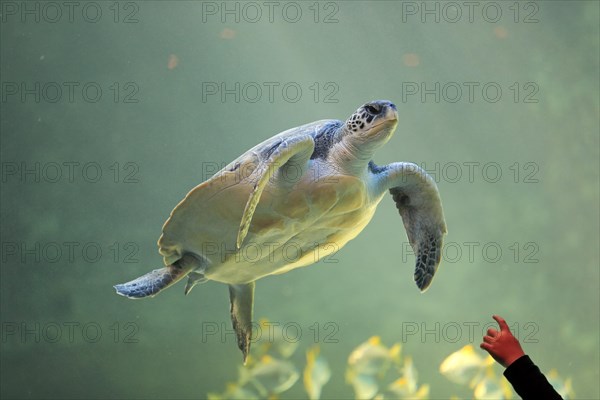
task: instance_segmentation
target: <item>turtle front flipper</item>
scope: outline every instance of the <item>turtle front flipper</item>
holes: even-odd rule
[[[238,346],[243,354],[243,362],[245,364],[250,348],[250,341],[252,333],[253,303],[255,284],[256,283],[253,282],[246,284],[229,285],[231,308],[230,307],[232,324],[237,336]]]
[[[194,269],[198,268],[198,260],[194,256],[186,254],[180,259],[174,263],[163,268],[156,269],[129,282],[121,284],[115,285],[116,292],[121,295],[130,298],[135,299],[147,297],[153,297],[161,291],[171,286],[186,276]]]
[[[310,135],[301,135],[303,136],[293,137],[275,144],[275,145],[264,150],[264,154],[260,154],[261,157],[265,155],[265,160],[260,162],[250,177],[255,180],[252,192],[246,204],[238,232],[236,244],[238,249],[240,249],[248,232],[253,215],[265,187],[269,181],[280,167],[283,171],[283,180],[289,176],[298,179],[303,175],[307,167],[307,163],[313,152],[315,147],[314,138]],[[286,174],[286,168],[293,165],[294,169],[294,173],[290,174]],[[283,182],[289,184],[294,182]]]
[[[380,172],[382,181],[389,190],[392,195],[403,221],[409,241],[416,257],[416,263],[414,275],[414,280],[421,291],[425,291],[430,285],[440,263],[442,250],[443,236],[447,231],[440,196],[436,185],[432,177],[423,169],[412,163],[394,163],[382,168]]]

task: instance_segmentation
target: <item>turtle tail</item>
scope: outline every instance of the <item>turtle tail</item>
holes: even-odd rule
[[[113,285],[117,293],[123,296],[134,299],[149,297],[153,297],[161,291],[169,287],[179,281],[190,273],[196,265],[192,262],[184,262],[186,258],[185,256],[173,264],[160,269],[156,269],[131,281],[121,284]]]

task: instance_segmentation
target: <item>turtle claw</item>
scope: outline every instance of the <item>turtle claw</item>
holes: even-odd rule
[[[243,356],[243,365],[246,365],[247,359],[250,349],[250,344],[251,332],[250,332],[243,331],[238,333],[238,346],[242,352]]]
[[[203,274],[199,272],[194,271],[188,274],[188,280],[185,287],[184,294],[186,295],[192,290],[195,285],[199,283],[203,283],[207,281],[207,279]]]

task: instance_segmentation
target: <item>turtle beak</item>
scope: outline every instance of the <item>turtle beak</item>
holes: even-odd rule
[[[365,104],[363,107],[368,113],[374,117],[375,121],[374,126],[378,125],[377,120],[380,123],[387,121],[397,121],[398,117],[397,109],[394,103],[386,100],[378,100]]]
[[[396,106],[392,102],[385,100],[380,100],[368,103],[363,106],[364,110],[373,117],[372,127],[367,132],[368,136],[373,138],[376,137],[383,137],[387,140],[394,131],[398,121],[398,114]]]
[[[397,109],[394,103],[389,102],[389,103],[386,108],[386,117],[387,119],[397,121],[398,119],[398,114]]]

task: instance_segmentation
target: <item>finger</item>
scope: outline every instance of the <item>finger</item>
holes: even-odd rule
[[[502,332],[506,331],[510,332],[510,330],[506,322],[502,317],[495,315],[493,317],[497,322]]]
[[[483,340],[485,343],[489,343],[490,344],[495,342],[496,341],[495,338],[489,336],[485,336],[484,335]]]
[[[489,352],[491,351],[492,347],[489,343],[485,343],[485,342],[480,344],[480,348]]]
[[[492,328],[489,328],[487,331],[487,335],[493,337],[497,336],[499,333],[498,331]]]

